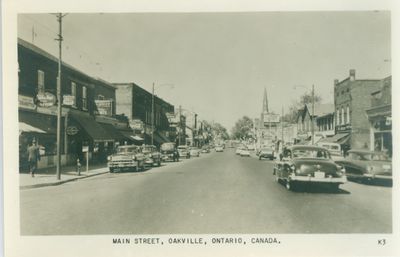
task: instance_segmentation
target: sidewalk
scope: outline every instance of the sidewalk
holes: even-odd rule
[[[81,167],[81,174],[79,177],[76,170],[76,166],[67,166],[61,167],[61,179],[57,181],[56,171],[55,167],[43,169],[38,170],[33,178],[29,173],[20,173],[20,190],[42,187],[59,185],[68,182],[103,174],[108,173],[108,169],[106,164],[93,164],[89,166],[89,170],[87,173],[85,165]]]

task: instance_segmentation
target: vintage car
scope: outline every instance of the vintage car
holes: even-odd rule
[[[215,151],[218,152],[223,152],[224,148],[223,145],[218,145],[215,147]]]
[[[161,152],[161,157],[163,161],[179,161],[179,154],[177,149],[175,143],[167,142],[169,143],[163,143],[160,148]]]
[[[341,149],[341,145],[337,143],[325,142],[318,142],[317,144],[318,146],[326,148],[330,153],[331,154],[331,158],[335,161],[340,159],[343,158],[342,152]]]
[[[107,161],[108,159],[108,167],[111,174],[116,171],[125,170],[131,170],[138,171],[139,169],[144,170],[145,166],[145,157],[141,150],[140,146],[132,145],[125,145],[117,147],[116,152],[112,155],[108,156]]]
[[[190,158],[190,151],[188,146],[184,145],[180,145],[179,147],[178,145],[178,150],[179,156],[180,158],[184,157],[188,159]]]
[[[235,153],[236,155],[240,155],[240,154],[242,150],[243,148],[244,150],[244,146],[238,146],[236,149]]]
[[[392,182],[392,166],[390,158],[386,154],[382,152],[377,152],[365,150],[348,150],[346,158],[336,161],[336,163],[343,166],[346,170],[346,175],[351,179],[366,181],[383,181]]]
[[[190,147],[190,156],[199,157],[200,155],[200,149],[196,147]]]
[[[242,147],[240,151],[240,154],[238,154],[242,157],[246,156],[248,157],[250,156],[250,152],[246,147]]]
[[[261,148],[258,152],[259,160],[261,160],[263,158],[267,158],[271,160],[275,159],[274,158],[274,150],[272,148],[268,148],[264,147],[265,148]]]
[[[335,190],[339,190],[339,185],[345,183],[347,180],[345,173],[345,169],[341,166],[337,165],[331,158],[329,151],[322,147],[314,146],[297,145],[284,149],[281,160],[277,162],[274,168],[274,173],[276,181],[285,183],[287,189],[292,190],[296,189],[296,186],[300,184],[310,184],[314,183],[323,184],[328,186]]]
[[[209,147],[205,145],[205,146],[202,147],[201,153],[210,153],[210,151]]]
[[[145,164],[149,166],[155,166],[153,165],[161,166],[161,162],[162,158],[161,159],[161,154],[154,145],[146,145],[142,146],[142,151],[145,156]]]

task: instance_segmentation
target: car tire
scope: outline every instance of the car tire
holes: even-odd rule
[[[113,168],[109,168],[109,172],[112,173],[114,173],[114,169]]]
[[[260,155],[259,160],[261,160],[262,159]]]
[[[293,191],[294,187],[292,186],[294,186],[292,181],[288,180],[286,180],[285,186],[288,191]]]
[[[139,165],[135,166],[134,171],[137,172],[139,171],[139,166],[137,166]]]

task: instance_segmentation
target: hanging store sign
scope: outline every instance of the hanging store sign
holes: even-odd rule
[[[37,95],[38,105],[42,107],[49,107],[55,105],[56,101],[56,98],[54,94],[47,92],[43,92],[45,93],[40,93]]]
[[[111,100],[95,100],[95,104],[97,109],[98,114],[108,116],[112,116],[112,105],[113,101]]]
[[[144,125],[143,121],[142,121],[138,119],[134,119],[129,121],[129,126],[134,130],[138,130],[143,131],[144,127]]]
[[[63,95],[63,105],[71,106],[74,105],[75,101],[75,96],[71,95]]]
[[[67,127],[66,131],[67,135],[68,135],[72,136],[77,134],[79,131],[79,129],[75,126],[71,126]]]
[[[24,96],[22,95],[18,95],[19,106],[20,108],[31,109],[35,109],[36,107],[33,97]]]

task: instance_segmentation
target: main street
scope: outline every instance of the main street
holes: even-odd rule
[[[20,190],[21,224],[21,235],[80,235],[103,234],[181,234],[259,233],[390,233],[392,229],[391,188],[347,182],[337,194],[323,189],[301,192],[292,192],[276,182],[272,173],[273,161],[260,161],[254,157],[241,157],[234,154],[234,149],[226,149],[221,153],[214,152],[177,163],[168,163],[159,168],[154,168],[141,173],[128,172],[103,175],[57,186],[25,190]]]

